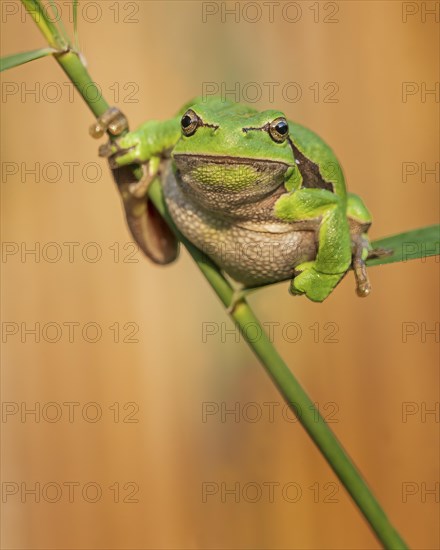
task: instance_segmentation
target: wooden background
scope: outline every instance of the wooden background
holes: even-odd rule
[[[98,143],[87,135],[93,118],[53,59],[43,59],[2,74],[2,232],[3,406],[2,429],[3,548],[109,549],[236,549],[373,549],[379,546],[357,510],[301,427],[291,420],[269,378],[233,329],[217,298],[184,251],[176,264],[161,269],[133,252],[118,196],[104,162],[97,157]],[[437,222],[439,211],[439,174],[425,173],[438,163],[439,92],[429,94],[438,78],[439,19],[423,10],[439,7],[436,2],[278,2],[271,11],[261,2],[80,2],[80,42],[90,70],[108,100],[125,111],[133,127],[149,118],[167,119],[206,85],[235,88],[241,102],[257,97],[256,108],[280,108],[290,118],[314,129],[332,145],[343,165],[350,190],[361,194],[374,216],[373,239]],[[322,306],[288,295],[285,283],[259,292],[249,299],[262,320],[272,325],[275,344],[331,424],[400,532],[414,549],[439,548],[438,505],[439,500],[438,257],[370,269],[373,291],[366,301],[356,298],[352,274]],[[45,42],[17,2],[2,1],[2,56],[39,47]],[[58,2],[66,21],[70,16],[67,2]],[[237,10],[235,15],[221,16],[224,8]],[[36,325],[40,341],[27,331]],[[39,501],[28,491],[36,487]],[[102,337],[93,343],[97,329]]]

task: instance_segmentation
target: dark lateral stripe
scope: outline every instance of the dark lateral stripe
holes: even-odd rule
[[[308,188],[317,188],[326,189],[334,193],[334,188],[332,183],[324,180],[319,171],[319,167],[314,163],[305,157],[294,144],[289,136],[288,140],[291,146],[295,158],[297,162],[296,165],[303,178],[301,187]]]

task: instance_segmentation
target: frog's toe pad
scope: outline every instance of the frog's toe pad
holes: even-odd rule
[[[312,301],[321,302],[326,299],[338,283],[344,274],[327,274],[317,271],[314,266],[314,262],[307,262],[296,267],[295,271],[297,274],[291,282],[290,292],[295,295],[304,294]]]
[[[115,136],[119,135],[124,131],[128,129],[128,122],[124,114],[116,107],[112,107],[106,110],[90,127],[89,132],[91,136],[97,139],[103,136],[106,131]]]

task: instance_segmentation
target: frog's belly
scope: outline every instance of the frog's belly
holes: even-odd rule
[[[225,219],[203,209],[185,195],[172,175],[168,174],[163,181],[164,194],[167,206],[173,221],[184,236],[205,253],[222,269],[235,280],[247,286],[256,286],[292,278],[295,266],[303,262],[314,259],[316,252],[315,232],[294,229],[292,224],[282,223],[270,224],[271,232],[265,230],[264,223],[255,224],[250,228],[238,225],[229,219]]]

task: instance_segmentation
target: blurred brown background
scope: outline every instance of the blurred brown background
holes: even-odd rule
[[[92,116],[53,59],[43,59],[2,74],[2,341],[2,546],[6,548],[112,549],[189,548],[371,549],[379,546],[359,513],[301,427],[291,419],[267,375],[233,329],[218,300],[185,251],[175,265],[160,269],[133,251],[118,196],[104,162],[97,158],[98,143],[87,135]],[[216,2],[79,2],[81,48],[107,100],[123,109],[134,127],[149,118],[168,119],[189,99],[203,92],[203,83],[236,90],[238,101],[253,100],[257,109],[280,108],[290,118],[312,128],[330,143],[341,160],[350,190],[359,193],[374,214],[373,239],[438,222],[439,174],[429,173],[438,161],[439,99],[438,82],[439,2]],[[374,290],[366,301],[355,297],[353,275],[349,275],[322,306],[288,295],[285,283],[262,291],[249,298],[263,322],[272,324],[275,344],[328,420],[401,533],[414,549],[439,548],[438,505],[439,500],[438,259],[431,258],[370,269]],[[42,47],[45,41],[17,2],[2,1],[1,55]],[[68,2],[57,2],[67,23],[71,16]],[[28,332],[37,325],[38,340]]]

